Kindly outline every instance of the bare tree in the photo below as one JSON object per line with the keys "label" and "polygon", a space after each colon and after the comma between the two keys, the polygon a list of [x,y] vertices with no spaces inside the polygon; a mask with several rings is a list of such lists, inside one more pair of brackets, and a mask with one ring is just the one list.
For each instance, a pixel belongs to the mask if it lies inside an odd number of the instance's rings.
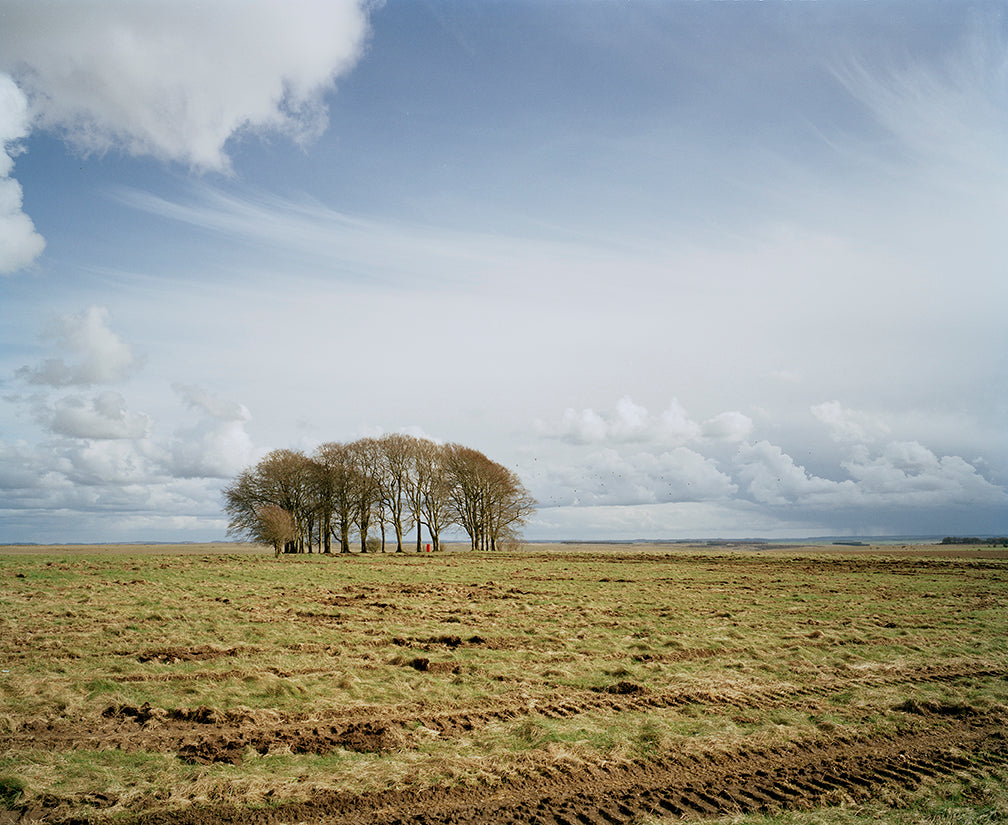
{"label": "bare tree", "polygon": [[258,540],[273,545],[276,557],[280,555],[286,543],[292,540],[295,534],[294,523],[290,513],[276,505],[268,504],[259,506],[257,513],[259,523]]}
{"label": "bare tree", "polygon": [[424,525],[423,509],[425,490],[428,485],[427,478],[430,472],[429,454],[436,446],[431,440],[418,438],[412,443],[407,460],[407,470],[404,480],[404,491],[407,507],[416,530],[416,552],[420,553],[422,549],[422,529]]}
{"label": "bare tree", "polygon": [[320,506],[327,510],[328,529],[326,543],[338,528],[341,553],[350,553],[349,532],[356,520],[357,488],[356,474],[351,462],[347,445],[335,441],[320,445],[314,455],[320,478],[319,485],[323,498]]}
{"label": "bare tree", "polygon": [[536,504],[522,484],[516,474],[476,450],[457,444],[449,444],[444,449],[444,465],[450,486],[449,495],[455,521],[469,534],[472,550],[495,550],[504,542],[517,539],[519,529]]}
{"label": "bare tree", "polygon": [[309,461],[302,452],[290,450],[273,450],[257,466],[271,492],[271,499],[268,503],[276,504],[291,514],[294,525],[293,549],[297,552],[305,552],[305,541],[311,516],[308,471]]}
{"label": "bare tree", "polygon": [[370,523],[381,499],[381,477],[380,472],[381,452],[376,439],[364,438],[347,445],[347,454],[355,485],[355,504],[354,511],[359,532],[362,553],[367,553],[367,536]]}
{"label": "bare tree", "polygon": [[254,540],[259,540],[261,526],[259,512],[263,506],[273,505],[287,512],[292,520],[293,534],[285,543],[285,549],[303,553],[312,515],[311,498],[309,491],[309,460],[300,452],[289,450],[274,450],[266,456],[253,468],[244,471],[224,489],[225,509],[229,516],[229,533],[246,536]]}
{"label": "bare tree", "polygon": [[520,538],[520,532],[529,517],[535,510],[536,502],[524,486],[517,474],[501,465],[496,464],[491,479],[487,518],[487,534],[489,538],[489,550],[496,550],[506,545],[516,543]]}
{"label": "bare tree", "polygon": [[[420,512],[423,521],[426,525],[435,553],[440,549],[440,534],[455,521],[449,496],[451,487],[445,465],[445,447],[427,439],[420,443],[415,463],[418,473]],[[419,549],[419,525],[418,527],[418,551]]]}
{"label": "bare tree", "polygon": [[[417,438],[402,434],[388,434],[378,439],[382,469],[381,475],[382,479],[381,494],[385,511],[394,529],[396,537],[396,553],[403,553],[404,511],[408,514],[408,498],[409,476]],[[384,548],[384,530],[383,532],[383,550]]]}
{"label": "bare tree", "polygon": [[490,494],[490,461],[482,453],[459,444],[448,444],[443,449],[444,466],[449,482],[448,494],[455,521],[468,533],[472,550],[482,549],[487,535],[487,519],[486,515]]}
{"label": "bare tree", "polygon": [[246,538],[256,541],[259,529],[258,508],[271,503],[266,497],[266,493],[260,477],[254,469],[244,469],[223,491],[225,501],[224,509],[229,518],[228,531],[229,535]]}

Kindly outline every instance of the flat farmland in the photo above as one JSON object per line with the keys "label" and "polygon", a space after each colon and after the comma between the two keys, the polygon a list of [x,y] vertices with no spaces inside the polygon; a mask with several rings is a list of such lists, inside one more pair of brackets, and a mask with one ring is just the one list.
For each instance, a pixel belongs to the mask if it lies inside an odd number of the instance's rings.
{"label": "flat farmland", "polygon": [[695,547],[674,545],[536,545],[510,553],[300,555],[277,558],[263,547],[199,546],[0,548],[0,822],[245,823],[628,823],[654,825],[686,819],[728,823],[1002,822],[1008,815],[1008,558],[993,550],[918,548]]}

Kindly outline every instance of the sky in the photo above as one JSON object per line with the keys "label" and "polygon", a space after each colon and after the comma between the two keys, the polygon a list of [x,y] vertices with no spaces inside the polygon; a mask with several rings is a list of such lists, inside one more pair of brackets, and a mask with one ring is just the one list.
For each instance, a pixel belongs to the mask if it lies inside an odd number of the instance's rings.
{"label": "sky", "polygon": [[0,0],[0,542],[210,541],[226,537],[221,487],[268,452],[397,431],[473,447],[516,471],[539,504],[524,533],[537,540],[1008,534],[1008,4],[1001,0],[729,2],[670,0],[385,0]]}

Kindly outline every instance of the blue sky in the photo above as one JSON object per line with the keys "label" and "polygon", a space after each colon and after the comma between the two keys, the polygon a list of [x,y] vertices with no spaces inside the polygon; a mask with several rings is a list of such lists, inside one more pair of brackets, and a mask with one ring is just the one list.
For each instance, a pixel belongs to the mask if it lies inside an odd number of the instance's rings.
{"label": "blue sky", "polygon": [[206,540],[224,537],[220,487],[267,451],[398,430],[474,446],[518,472],[541,506],[525,532],[530,539],[1008,533],[1008,271],[1008,6],[1003,2],[485,2],[217,2],[0,0],[0,537],[0,541]]}

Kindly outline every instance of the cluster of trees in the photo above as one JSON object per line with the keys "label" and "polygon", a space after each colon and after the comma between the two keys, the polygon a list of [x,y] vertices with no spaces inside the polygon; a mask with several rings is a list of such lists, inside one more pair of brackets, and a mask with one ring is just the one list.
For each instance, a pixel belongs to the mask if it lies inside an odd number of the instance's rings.
{"label": "cluster of trees", "polygon": [[285,449],[272,451],[253,467],[247,468],[224,489],[225,511],[229,517],[229,535],[272,545],[276,552],[312,552],[313,545],[330,554],[335,540],[342,553],[350,553],[352,535],[359,540],[361,552],[368,552],[369,538],[378,530],[381,550],[386,551],[386,528],[393,528],[397,552],[403,552],[403,536],[415,529],[417,553],[422,547],[421,529],[426,527],[434,551],[440,548],[440,534],[450,527],[460,527],[469,537],[473,549],[497,549],[520,538],[520,529],[536,505],[515,473],[476,450],[457,444],[443,444],[402,434],[388,434],[379,438],[366,438],[347,443],[330,442],[321,445],[311,454]]}

